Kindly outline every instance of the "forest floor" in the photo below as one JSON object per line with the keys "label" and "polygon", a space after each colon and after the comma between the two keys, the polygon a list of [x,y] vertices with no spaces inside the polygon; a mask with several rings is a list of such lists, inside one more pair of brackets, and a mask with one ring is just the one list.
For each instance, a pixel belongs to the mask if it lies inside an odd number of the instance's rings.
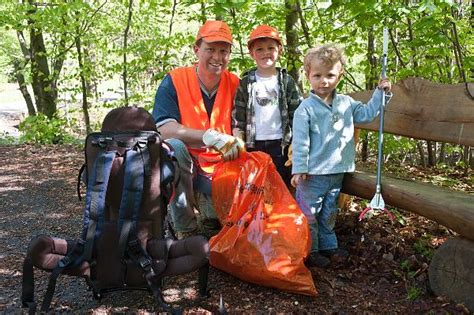
{"label": "forest floor", "polygon": [[[184,309],[185,313],[217,313],[220,295],[229,313],[274,313],[403,314],[469,314],[464,305],[455,303],[444,297],[436,297],[430,292],[427,272],[431,254],[453,233],[435,222],[408,212],[399,211],[398,215],[404,219],[406,223],[393,223],[384,215],[375,216],[359,223],[356,218],[366,202],[356,199],[348,210],[342,211],[338,219],[337,230],[340,246],[348,249],[350,256],[347,261],[336,262],[328,269],[310,268],[311,273],[319,295],[315,297],[301,296],[245,282],[211,267],[209,282],[212,289],[210,297],[201,301],[197,296],[197,273],[172,278],[166,281],[164,294],[167,301]],[[80,148],[66,145],[56,146],[40,146],[19,145],[15,146],[0,146],[0,155],[3,161],[0,165],[0,313],[21,313],[21,292],[22,264],[30,239],[36,235],[43,234],[66,238],[78,238],[81,228],[83,203],[77,200],[76,183],[77,173],[83,161],[83,154]],[[51,308],[56,312],[106,314],[146,314],[159,311],[150,295],[139,291],[117,292],[107,294],[100,300],[94,300],[83,279],[65,276],[59,278]],[[47,283],[48,273],[36,270],[36,299],[41,303]],[[473,191],[470,177],[458,172],[452,172],[456,178],[460,190]],[[410,169],[411,173],[426,173],[426,170]]]}

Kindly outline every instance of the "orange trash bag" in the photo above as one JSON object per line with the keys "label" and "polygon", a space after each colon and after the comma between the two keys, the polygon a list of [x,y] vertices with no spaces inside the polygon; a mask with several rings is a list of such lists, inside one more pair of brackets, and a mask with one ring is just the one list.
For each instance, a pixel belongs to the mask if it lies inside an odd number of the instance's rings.
{"label": "orange trash bag", "polygon": [[304,264],[304,259],[308,254],[310,247],[310,236],[307,220],[276,170],[270,156],[262,152],[244,152],[237,160],[218,163],[214,169],[212,185],[212,196],[214,207],[223,227],[219,233],[210,239],[210,264],[215,267],[248,282],[305,295],[316,296],[317,292],[310,272]]}

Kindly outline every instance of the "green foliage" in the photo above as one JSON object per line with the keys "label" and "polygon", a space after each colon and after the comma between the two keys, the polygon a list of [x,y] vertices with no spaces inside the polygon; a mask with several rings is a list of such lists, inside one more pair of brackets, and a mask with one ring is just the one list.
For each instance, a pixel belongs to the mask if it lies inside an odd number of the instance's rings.
{"label": "green foliage", "polygon": [[434,251],[429,244],[428,240],[424,239],[420,239],[414,243],[413,248],[415,252],[421,255],[429,260],[431,260],[432,257],[434,253]]}
{"label": "green foliage", "polygon": [[414,270],[413,265],[413,263],[406,259],[401,261],[400,266],[401,269],[404,273],[406,277],[410,279],[416,276],[417,272],[417,270]]}
{"label": "green foliage", "polygon": [[23,133],[20,139],[22,142],[42,144],[56,144],[71,143],[74,139],[67,131],[68,124],[65,118],[57,118],[57,115],[50,119],[45,115],[40,113],[35,116],[30,116],[20,123],[19,130]]}
{"label": "green foliage", "polygon": [[[395,2],[369,0],[359,1],[299,1],[301,12],[295,29],[299,39],[298,47],[287,47],[285,29],[287,10],[284,1],[258,1],[252,0],[184,1],[156,0],[134,2],[131,27],[125,52],[123,35],[127,21],[128,0],[95,1],[34,2],[37,6],[10,1],[0,3],[0,71],[12,78],[13,61],[17,60],[28,84],[32,82],[30,71],[31,62],[21,53],[15,34],[16,30],[24,33],[27,45],[32,27],[42,31],[52,78],[58,76],[57,91],[60,99],[70,100],[72,106],[80,107],[82,88],[78,76],[83,75],[89,85],[97,88],[97,94],[88,89],[88,99],[91,104],[103,104],[94,100],[95,94],[99,99],[104,90],[101,86],[113,81],[114,90],[123,86],[123,53],[127,54],[127,81],[131,97],[130,102],[149,108],[153,105],[153,96],[161,79],[173,68],[192,64],[195,60],[192,45],[200,24],[207,19],[220,18],[227,22],[233,31],[234,41],[229,69],[240,75],[254,66],[246,45],[250,31],[259,24],[270,24],[279,30],[284,43],[284,48],[279,64],[284,67],[288,60],[296,59],[296,67],[300,66],[307,49],[319,43],[334,42],[345,48],[348,61],[346,71],[354,77],[355,85],[348,80],[341,82],[341,91],[347,93],[364,88],[380,72],[380,64],[374,69],[369,60],[380,61],[383,26],[387,26],[391,32],[391,41],[389,45],[388,76],[395,82],[410,76],[420,76],[435,82],[450,83],[463,82],[462,72],[469,76],[474,63],[470,18],[471,8],[467,2],[425,0],[421,1]],[[413,139],[385,135],[385,162],[404,161],[417,154],[416,143]],[[79,69],[75,42],[78,38],[82,41],[83,65]],[[376,153],[377,133],[369,133],[370,153]],[[63,56],[67,62],[54,73],[53,64]],[[369,34],[374,36],[374,55],[369,55]],[[445,165],[462,164],[461,160],[448,159]],[[459,156],[457,152],[447,150],[446,155]],[[33,7],[37,12],[27,14]]]}
{"label": "green foliage", "polygon": [[14,82],[15,80],[13,61],[19,57],[18,52],[19,54],[17,41],[14,36],[13,32],[9,31],[5,31],[0,29],[0,38],[3,38],[0,42],[0,70],[1,68],[0,77],[0,83],[7,82]]}
{"label": "green foliage", "polygon": [[395,219],[400,225],[405,226],[407,223],[404,217],[400,211],[396,208],[387,206],[387,208],[395,217]]}
{"label": "green foliage", "polygon": [[417,286],[409,286],[407,289],[407,299],[413,301],[417,299],[422,295],[423,291],[422,289]]}
{"label": "green foliage", "polygon": [[[401,163],[404,161],[405,157],[410,154],[416,150],[416,143],[412,139],[405,137],[384,133],[383,143],[384,147],[383,146],[384,159],[386,163],[393,163],[397,161]],[[361,139],[367,134],[369,143],[369,149],[374,155],[374,159],[376,158],[375,156],[378,152],[378,141],[379,133],[365,130],[361,130]]]}
{"label": "green foliage", "polygon": [[6,133],[1,133],[0,136],[0,146],[7,146],[14,145],[18,143],[18,139]]}
{"label": "green foliage", "polygon": [[400,268],[393,271],[395,275],[401,279],[405,284],[407,295],[407,299],[413,301],[419,298],[423,293],[423,289],[419,287],[416,283],[415,278],[419,271],[414,269],[413,263],[406,259],[400,262]]}

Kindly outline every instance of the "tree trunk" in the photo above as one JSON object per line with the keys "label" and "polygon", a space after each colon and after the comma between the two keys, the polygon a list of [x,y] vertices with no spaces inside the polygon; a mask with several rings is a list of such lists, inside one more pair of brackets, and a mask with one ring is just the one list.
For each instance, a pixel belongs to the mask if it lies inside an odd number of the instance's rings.
{"label": "tree trunk", "polygon": [[207,14],[206,1],[204,0],[200,0],[200,12],[199,16],[198,16],[201,23],[199,24],[203,25],[206,22],[207,18]]}
{"label": "tree trunk", "polygon": [[428,271],[429,279],[429,283],[432,291],[438,296],[446,296],[458,303],[462,303],[471,310],[474,310],[474,283],[471,278],[474,272],[474,242],[461,238],[451,238],[444,242],[441,246],[435,253],[432,258]]}
{"label": "tree trunk", "polygon": [[[177,0],[173,0],[173,4],[171,14],[171,16],[169,20],[168,33],[168,38],[172,37],[174,20],[175,17],[177,4]],[[170,47],[167,46],[162,58],[160,59],[163,60],[167,60],[167,57],[169,53]],[[162,72],[165,72],[169,65],[168,62],[161,62],[162,68]]]}
{"label": "tree trunk", "polygon": [[468,175],[467,174],[469,171],[469,161],[470,147],[468,146],[463,146],[463,156],[464,174]]}
{"label": "tree trunk", "polygon": [[446,145],[445,143],[441,143],[441,145],[438,156],[437,162],[440,163],[445,163],[446,159],[445,158],[445,149]]}
{"label": "tree trunk", "polygon": [[42,113],[51,118],[57,110],[57,98],[58,94],[56,86],[57,80],[63,64],[65,56],[65,32],[61,36],[58,47],[60,52],[53,64],[52,72],[50,71],[47,52],[41,27],[37,26],[33,16],[36,12],[36,3],[32,0],[23,0],[24,4],[26,1],[30,4],[29,15],[27,19],[28,25],[30,32],[30,46],[29,50],[30,54],[32,79],[32,86],[35,97],[36,107],[37,111]]}
{"label": "tree trunk", "polygon": [[16,78],[19,85],[19,88],[26,103],[28,111],[28,116],[32,116],[36,115],[36,110],[33,103],[31,96],[27,88],[27,86],[23,73],[24,67],[21,66],[21,62],[15,58],[14,63],[14,69]]}
{"label": "tree trunk", "polygon": [[474,169],[474,147],[470,147],[469,161],[469,165],[471,169]]}
{"label": "tree trunk", "polygon": [[123,50],[124,48],[123,59],[123,79],[124,89],[125,105],[127,106],[129,105],[128,90],[127,58],[128,39],[129,31],[131,24],[133,8],[133,0],[129,0],[127,24],[124,33],[124,43]]}
{"label": "tree trunk", "polygon": [[377,72],[378,64],[375,51],[375,37],[373,27],[369,27],[371,28],[368,31],[368,41],[367,60],[370,67],[369,72],[370,70],[368,77],[364,78],[366,79],[366,90],[371,90],[375,88],[376,84],[374,83],[378,81],[377,79],[379,76]]}
{"label": "tree trunk", "polygon": [[423,146],[421,141],[419,140],[415,140],[416,142],[416,146],[418,150],[420,159],[420,165],[424,167],[428,166],[427,165],[426,159]]}
{"label": "tree trunk", "polygon": [[[239,49],[240,57],[243,61],[244,57],[245,59],[244,54],[244,50],[243,50],[241,34],[240,32],[237,32],[236,37],[237,35],[237,40],[239,44]],[[231,16],[233,25],[239,25],[239,21],[238,21],[236,12],[235,8],[231,8],[230,11]]]}
{"label": "tree trunk", "polygon": [[460,76],[462,80],[466,85],[466,88],[468,83],[466,77],[464,69],[463,61],[464,57],[462,52],[463,50],[459,41],[459,38],[457,29],[455,21],[459,18],[456,17],[455,11],[455,7],[451,8],[451,14],[453,18],[451,22],[451,34],[453,39],[452,41],[453,47],[453,51],[455,58],[456,63]]}
{"label": "tree trunk", "polygon": [[298,15],[297,6],[294,0],[285,0],[286,17],[285,22],[285,31],[287,43],[287,63],[286,67],[290,75],[294,78],[295,82],[300,82],[299,67],[299,58],[300,56],[298,50],[299,41],[298,38],[297,27]]}
{"label": "tree trunk", "polygon": [[78,35],[75,40],[78,57],[78,61],[80,72],[80,76],[82,92],[82,107],[86,129],[87,134],[91,133],[90,118],[88,108],[88,86],[84,71],[84,64],[82,56],[81,38]]}
{"label": "tree trunk", "polygon": [[[418,67],[417,53],[416,49],[412,44],[411,49],[411,56],[413,67],[414,70],[416,71]],[[412,26],[412,22],[410,18],[407,18],[408,31],[409,37],[409,42],[414,42],[414,38]]]}
{"label": "tree trunk", "polygon": [[427,144],[428,165],[428,167],[432,167],[436,165],[436,142],[427,140],[426,142]]}
{"label": "tree trunk", "polygon": [[361,139],[361,159],[364,163],[365,162],[368,160],[368,135],[369,131],[367,131],[363,133],[363,137]]}
{"label": "tree trunk", "polygon": [[[374,89],[375,86],[373,82],[376,81],[377,76],[376,72],[377,68],[377,59],[375,56],[375,38],[373,28],[372,26],[368,31],[368,44],[367,57],[370,68],[369,75],[365,78],[366,84],[366,90]],[[369,155],[368,136],[369,130],[364,135],[361,140],[362,144],[361,153],[361,158],[363,162],[367,161]]]}
{"label": "tree trunk", "polygon": [[30,40],[32,55],[32,62],[33,88],[35,95],[37,109],[51,119],[56,110],[56,100],[55,93],[52,88],[51,74],[49,68],[46,49],[45,46],[42,31],[31,23]]}
{"label": "tree trunk", "polygon": [[23,55],[24,61],[23,65],[19,60],[15,61],[14,65],[15,69],[15,73],[20,87],[20,90],[22,94],[28,109],[29,115],[36,115],[36,110],[33,103],[31,96],[27,89],[25,80],[24,76],[22,72],[25,67],[31,60],[31,51],[26,42],[23,32],[17,30],[17,38]]}
{"label": "tree trunk", "polygon": [[[88,75],[86,82],[87,86],[88,96],[93,96],[94,100],[98,101],[99,97],[98,92],[98,84],[97,77],[90,75],[89,77]],[[86,43],[84,46],[81,40],[82,51],[83,53],[83,62],[89,64],[93,67],[94,67],[94,56],[91,56],[90,47],[90,43]]]}
{"label": "tree trunk", "polygon": [[300,1],[298,0],[296,0],[296,7],[301,24],[303,31],[304,36],[308,47],[313,47],[313,41],[305,18],[302,10]]}
{"label": "tree trunk", "polygon": [[389,31],[390,40],[392,44],[392,46],[397,57],[396,59],[395,66],[396,64],[395,73],[398,69],[398,65],[400,65],[401,68],[406,68],[406,64],[402,57],[402,56],[399,49],[398,48],[398,44],[396,38],[396,36],[394,36],[392,31],[390,28]]}

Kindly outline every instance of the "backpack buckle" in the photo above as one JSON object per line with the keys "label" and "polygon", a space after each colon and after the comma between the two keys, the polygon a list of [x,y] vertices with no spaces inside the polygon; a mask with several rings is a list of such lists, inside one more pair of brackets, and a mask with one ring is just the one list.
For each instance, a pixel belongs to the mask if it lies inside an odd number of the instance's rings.
{"label": "backpack buckle", "polygon": [[134,254],[138,254],[140,252],[141,248],[141,246],[138,239],[133,239],[128,242],[129,249],[130,248],[133,252]]}
{"label": "backpack buckle", "polygon": [[146,147],[148,143],[148,139],[146,139],[140,138],[142,139],[138,139],[137,143],[136,141],[136,146],[141,149],[145,148]]}
{"label": "backpack buckle", "polygon": [[151,259],[145,256],[140,256],[138,260],[138,264],[139,264],[141,268],[147,271],[151,268],[152,263]]}
{"label": "backpack buckle", "polygon": [[106,137],[102,138],[99,138],[97,142],[97,144],[100,148],[104,149],[106,148],[109,141],[114,140],[110,137]]}
{"label": "backpack buckle", "polygon": [[58,264],[58,265],[60,268],[64,268],[68,266],[71,262],[70,257],[68,256],[64,256],[66,257],[62,258]]}

